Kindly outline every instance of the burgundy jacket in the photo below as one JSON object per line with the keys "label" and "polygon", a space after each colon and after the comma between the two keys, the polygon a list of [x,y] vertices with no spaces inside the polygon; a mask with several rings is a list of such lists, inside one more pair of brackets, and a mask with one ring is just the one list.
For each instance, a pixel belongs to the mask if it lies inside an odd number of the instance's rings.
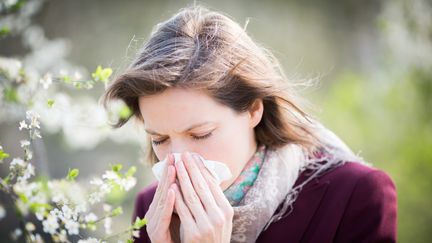
{"label": "burgundy jacket", "polygon": [[[396,232],[397,206],[395,185],[390,177],[383,171],[357,163],[348,162],[323,175],[319,178],[309,182],[300,193],[293,206],[293,210],[290,215],[272,224],[264,231],[260,235],[256,242],[276,243],[281,242],[317,242],[321,243],[330,242],[396,242]],[[155,183],[141,190],[136,199],[134,217],[144,217],[154,195],[157,184]],[[140,231],[140,238],[134,241],[141,243],[150,242],[145,227]],[[296,185],[307,179],[307,173],[303,172],[296,181]]]}

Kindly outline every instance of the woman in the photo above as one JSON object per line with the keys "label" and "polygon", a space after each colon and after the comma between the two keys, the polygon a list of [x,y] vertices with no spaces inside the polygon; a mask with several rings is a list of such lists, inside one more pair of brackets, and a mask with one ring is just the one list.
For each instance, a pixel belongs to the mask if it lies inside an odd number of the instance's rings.
{"label": "woman", "polygon": [[[224,15],[199,6],[184,9],[168,20],[157,25],[150,38],[128,69],[116,78],[105,94],[105,101],[120,99],[130,107],[134,115],[144,126],[150,141],[149,156],[151,163],[165,159],[168,164],[160,181],[145,188],[137,195],[134,217],[145,217],[148,222],[135,242],[378,242],[394,242],[396,238],[396,197],[395,186],[387,174],[366,164],[358,157],[334,134],[302,110],[294,85],[290,84],[284,76],[276,59],[267,51],[255,43],[239,25]],[[206,159],[221,161],[231,170],[233,177],[219,185],[200,161],[197,154]],[[182,153],[181,160],[175,163],[172,153]],[[117,126],[123,125],[129,119],[119,120]]]}

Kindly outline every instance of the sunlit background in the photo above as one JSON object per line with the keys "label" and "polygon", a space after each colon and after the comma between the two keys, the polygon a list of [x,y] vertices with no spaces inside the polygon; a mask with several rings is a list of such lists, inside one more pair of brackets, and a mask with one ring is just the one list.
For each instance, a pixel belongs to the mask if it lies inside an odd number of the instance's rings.
{"label": "sunlit background", "polygon": [[[247,31],[259,43],[270,49],[279,58],[288,76],[293,80],[318,79],[320,84],[303,92],[314,105],[310,112],[341,137],[356,153],[391,175],[396,184],[398,196],[398,241],[403,242],[429,242],[431,237],[432,213],[432,96],[432,2],[424,0],[355,1],[351,0],[323,1],[319,0],[299,1],[216,0],[197,2],[226,13],[243,26],[248,22]],[[30,1],[34,13],[28,12],[28,22],[19,23],[28,29],[0,39],[0,56],[24,59],[24,64],[42,72],[68,69],[79,70],[80,75],[87,76],[99,65],[113,68],[114,74],[125,68],[148,37],[153,26],[171,16],[179,9],[193,3],[192,1],[148,1],[52,0],[48,1]],[[103,92],[104,86],[98,86],[90,91],[65,90],[74,99],[66,99],[63,104],[70,109],[59,110],[56,117],[48,116],[42,124],[43,140],[35,144],[36,172],[52,178],[64,177],[69,168],[79,168],[82,179],[101,173],[111,164],[121,162],[126,166],[138,165],[138,183],[134,191],[109,199],[124,206],[125,213],[113,223],[120,228],[129,224],[136,192],[154,179],[142,159],[143,133],[133,133],[134,126],[113,133],[97,121],[100,108],[95,103]],[[19,115],[10,110],[0,110],[0,144],[12,154],[22,154],[19,142],[23,135],[18,129]],[[0,242],[8,242],[9,232],[16,227],[12,212],[0,221]],[[9,20],[1,19],[0,26],[10,24]],[[3,174],[5,166],[0,165]]]}

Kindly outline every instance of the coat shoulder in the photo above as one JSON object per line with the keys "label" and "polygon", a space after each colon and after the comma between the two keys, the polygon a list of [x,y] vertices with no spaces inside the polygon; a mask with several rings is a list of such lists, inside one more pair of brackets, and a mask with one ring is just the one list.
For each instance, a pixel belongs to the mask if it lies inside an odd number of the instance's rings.
{"label": "coat shoulder", "polygon": [[[348,185],[352,189],[360,187],[368,187],[371,189],[378,188],[383,185],[387,185],[392,187],[396,187],[392,179],[388,173],[380,169],[367,165],[361,163],[353,162],[345,162],[344,164],[322,175],[318,180],[319,181],[323,182],[327,181],[330,182],[330,186],[336,186],[340,188],[341,186],[348,187]],[[299,181],[304,180],[306,176],[302,175],[303,178],[299,178]]]}

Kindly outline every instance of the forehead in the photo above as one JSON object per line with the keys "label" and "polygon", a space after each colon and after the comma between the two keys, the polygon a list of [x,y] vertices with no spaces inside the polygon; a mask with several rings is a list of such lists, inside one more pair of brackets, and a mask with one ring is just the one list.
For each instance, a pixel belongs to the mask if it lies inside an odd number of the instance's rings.
{"label": "forehead", "polygon": [[171,129],[180,130],[192,124],[209,121],[216,122],[223,120],[229,116],[233,116],[234,112],[228,107],[218,103],[214,99],[204,92],[199,90],[179,88],[169,88],[161,93],[151,96],[139,98],[139,106],[146,128],[157,129]]}

